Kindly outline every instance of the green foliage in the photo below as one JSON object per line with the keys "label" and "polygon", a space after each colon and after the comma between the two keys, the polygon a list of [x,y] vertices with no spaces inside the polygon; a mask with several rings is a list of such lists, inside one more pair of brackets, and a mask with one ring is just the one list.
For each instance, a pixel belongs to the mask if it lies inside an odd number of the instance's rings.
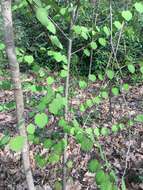
{"label": "green foliage", "polygon": [[97,81],[96,80],[96,76],[92,74],[89,75],[89,80],[93,82]]}
{"label": "green foliage", "polygon": [[88,164],[88,170],[92,173],[96,172],[97,170],[101,169],[101,166],[99,162],[97,161],[99,160],[94,159],[92,160],[90,160]]}
{"label": "green foliage", "polygon": [[117,131],[118,133],[119,127],[117,124],[115,124],[113,125],[112,126],[112,130],[111,128],[112,132],[116,133]]}
{"label": "green foliage", "polygon": [[143,122],[143,114],[140,114],[136,116],[135,121],[142,122]]}
{"label": "green foliage", "polygon": [[124,89],[122,90],[129,91],[129,84],[125,83],[124,83],[122,87]]}
{"label": "green foliage", "polygon": [[108,92],[106,91],[102,91],[101,94],[102,98],[103,98],[107,99],[108,97]]}
{"label": "green foliage", "polygon": [[41,24],[45,26],[51,33],[56,34],[56,30],[55,26],[50,20],[49,18],[48,20],[48,13],[46,9],[44,8],[40,8],[42,7],[38,8],[37,8],[36,12],[36,16],[38,20],[39,20]]}
{"label": "green foliage", "polygon": [[135,68],[133,64],[129,64],[128,67],[128,69],[132,74],[135,73]]}
{"label": "green foliage", "polygon": [[136,2],[134,5],[136,10],[140,13],[143,13],[143,3],[141,2]]}
{"label": "green foliage", "polygon": [[47,163],[47,159],[40,155],[36,155],[35,158],[36,162],[40,168],[41,168],[45,167]]}
{"label": "green foliage", "polygon": [[[93,146],[93,141],[87,137],[83,137],[81,144],[81,150],[82,150],[87,152],[92,150]],[[86,143],[85,144],[85,142],[86,142]]]}
{"label": "green foliage", "polygon": [[40,128],[43,128],[47,125],[49,120],[47,114],[43,113],[39,113],[35,115],[37,116],[34,117],[35,124]]}
{"label": "green foliage", "polygon": [[65,103],[65,98],[63,97],[59,94],[57,94],[55,99],[53,99],[53,100],[49,105],[49,109],[50,113],[55,114],[53,115],[57,115],[59,112],[59,110],[60,112],[62,108],[63,109],[65,105],[66,101]]}
{"label": "green foliage", "polygon": [[49,163],[54,164],[58,163],[60,159],[60,156],[58,154],[54,153],[50,155],[48,159]]}
{"label": "green foliage", "polygon": [[109,129],[105,127],[102,127],[101,131],[101,135],[105,136],[109,135]]}
{"label": "green foliage", "polygon": [[105,27],[104,25],[103,30],[107,36],[110,36],[110,30],[106,25]]}
{"label": "green foliage", "polygon": [[[32,74],[36,76],[34,82],[29,81],[28,86],[24,85],[24,89],[32,91],[32,95],[35,93],[41,93],[30,105],[35,106],[36,110],[29,114],[32,119],[34,116],[34,121],[27,126],[28,139],[35,144],[41,144],[49,154],[42,156],[37,154],[35,158],[37,163],[40,167],[44,167],[48,164],[56,164],[61,161],[61,157],[63,153],[64,147],[68,144],[63,139],[63,133],[67,133],[75,138],[76,142],[80,144],[81,150],[87,153],[93,150],[94,145],[101,135],[103,137],[111,134],[115,134],[121,130],[125,130],[129,126],[133,125],[134,121],[143,123],[143,115],[141,114],[136,116],[133,121],[129,120],[127,124],[121,122],[114,124],[110,128],[99,126],[93,129],[87,125],[82,128],[85,113],[95,106],[97,111],[100,103],[103,103],[110,96],[108,84],[112,82],[113,87],[111,88],[112,96],[117,96],[122,93],[129,92],[130,88],[129,84],[125,83],[118,85],[121,78],[120,69],[123,74],[123,82],[125,76],[129,74],[130,79],[140,71],[143,75],[143,65],[139,62],[140,56],[139,52],[142,51],[142,40],[141,36],[142,28],[142,21],[143,5],[141,1],[134,4],[135,13],[128,5],[128,10],[122,11],[120,16],[113,3],[113,25],[112,32],[109,23],[108,17],[109,11],[106,2],[99,6],[99,18],[96,22],[96,27],[91,21],[91,17],[92,8],[90,4],[86,2],[80,4],[78,19],[76,19],[77,23],[73,23],[71,34],[69,34],[69,28],[70,17],[74,6],[73,2],[73,7],[67,6],[66,2],[56,1],[45,1],[33,0],[36,10],[36,17],[40,23],[37,22],[29,10],[23,8],[19,14],[23,21],[19,26],[20,30],[18,38],[16,35],[16,44],[20,47],[16,51],[22,72],[31,67]],[[99,84],[106,83],[106,87],[101,87],[97,93],[90,94],[84,103],[80,104],[78,110],[70,107],[68,112],[74,117],[78,119],[70,122],[64,119],[65,114],[64,109],[67,102],[63,95],[65,90],[63,83],[68,75],[67,62],[67,37],[73,39],[71,66],[71,71],[72,79],[78,75],[79,82],[71,81],[72,85],[78,84],[81,93],[85,89],[90,85],[94,85],[95,81],[99,79]],[[113,190],[117,189],[108,174],[104,172],[104,165],[102,165],[95,159],[89,161],[88,166],[89,171],[96,174],[95,180],[98,186],[101,190]],[[20,136],[15,137],[10,140],[8,134],[0,140],[0,147],[8,143],[11,149],[15,151],[21,151],[24,143],[24,138]],[[110,63],[108,62],[111,51],[110,44],[110,38],[111,32],[117,55],[113,55]],[[47,126],[50,118],[53,117],[56,122],[54,129],[50,135]],[[11,87],[11,81],[2,81],[0,84],[1,89],[9,90]],[[5,58],[5,45],[0,42],[0,58]],[[4,105],[0,105],[0,111],[12,108],[16,106]],[[12,7],[14,11],[26,5],[24,2],[19,6]],[[89,64],[91,58],[92,63],[91,74],[89,74]],[[60,189],[61,185],[58,181],[55,185],[55,189]],[[67,168],[72,168],[73,162],[67,162]],[[18,17],[15,12],[16,26],[19,22]],[[74,89],[70,88],[70,98],[72,99],[71,95]],[[44,133],[48,131],[49,136],[45,138]],[[119,39],[121,33],[121,41],[116,48]],[[123,2],[117,2],[120,8]],[[125,189],[125,184],[122,184],[122,189]],[[118,60],[120,68],[118,68],[117,62]],[[123,42],[122,35],[124,35],[124,44]],[[134,65],[135,61],[140,64]],[[54,72],[51,77],[50,72]],[[48,32],[43,29],[47,28]],[[24,20],[26,26],[23,25]],[[26,63],[24,67],[23,61]],[[58,74],[55,76],[56,71]],[[105,6],[107,9],[105,12]],[[39,24],[41,23],[44,27]]]}
{"label": "green foliage", "polygon": [[107,73],[107,76],[111,81],[114,77],[114,71],[112,70],[107,70],[106,75]]}
{"label": "green foliage", "polygon": [[57,36],[55,36],[51,35],[50,37],[52,44],[61,49],[63,49],[63,47]]}
{"label": "green foliage", "polygon": [[0,51],[1,51],[5,49],[5,45],[2,43],[0,43]]}
{"label": "green foliage", "polygon": [[24,57],[24,61],[29,64],[29,65],[33,63],[34,59],[32,55],[25,55]]}
{"label": "green foliage", "polygon": [[106,42],[107,43],[105,38],[99,38],[98,40],[100,44],[104,47],[106,46]]}
{"label": "green foliage", "polygon": [[86,82],[81,80],[80,82],[79,80],[79,86],[81,89],[85,89],[87,87],[87,83]]}
{"label": "green foliage", "polygon": [[132,18],[132,13],[128,10],[124,11],[122,11],[122,16],[126,21],[130,21]]}
{"label": "green foliage", "polygon": [[114,24],[114,25],[119,31],[121,29],[122,25],[119,21],[115,21]]}
{"label": "green foliage", "polygon": [[96,42],[91,42],[90,45],[93,50],[97,49],[97,45]]}
{"label": "green foliage", "polygon": [[50,85],[54,83],[54,78],[50,76],[47,78],[47,84]]}
{"label": "green foliage", "polygon": [[24,145],[25,139],[23,136],[18,136],[11,138],[11,139],[9,143],[9,146],[11,150],[18,152],[21,151]]}
{"label": "green foliage", "polygon": [[58,181],[56,181],[54,185],[54,190],[62,190],[62,184]]}
{"label": "green foliage", "polygon": [[114,96],[118,96],[119,94],[119,89],[117,87],[113,87],[112,90],[112,92]]}
{"label": "green foliage", "polygon": [[50,139],[46,139],[46,141],[45,139],[43,144],[44,148],[47,148],[48,149],[52,147],[53,143],[54,142]]}
{"label": "green foliage", "polygon": [[10,140],[10,136],[6,134],[7,135],[2,136],[0,139],[0,148],[1,148],[7,144],[8,144],[9,140]]}
{"label": "green foliage", "polygon": [[30,123],[27,127],[27,130],[28,134],[34,134],[35,130],[35,125],[31,124]]}

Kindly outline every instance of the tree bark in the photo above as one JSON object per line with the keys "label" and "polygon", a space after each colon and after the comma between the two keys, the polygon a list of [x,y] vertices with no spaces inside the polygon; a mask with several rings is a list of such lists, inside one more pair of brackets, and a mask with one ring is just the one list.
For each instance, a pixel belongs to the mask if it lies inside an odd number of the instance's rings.
{"label": "tree bark", "polygon": [[12,14],[11,7],[11,0],[1,0],[1,5],[3,21],[4,26],[3,26],[5,41],[6,47],[6,51],[8,58],[9,63],[11,72],[15,98],[16,104],[16,110],[17,122],[20,135],[24,137],[25,138],[25,142],[22,151],[22,156],[23,164],[25,172],[28,189],[29,190],[35,190],[32,174],[30,166],[29,153],[29,148],[25,126],[24,117],[24,106],[23,95],[20,78],[19,64],[18,64],[15,51],[14,37],[13,32]]}

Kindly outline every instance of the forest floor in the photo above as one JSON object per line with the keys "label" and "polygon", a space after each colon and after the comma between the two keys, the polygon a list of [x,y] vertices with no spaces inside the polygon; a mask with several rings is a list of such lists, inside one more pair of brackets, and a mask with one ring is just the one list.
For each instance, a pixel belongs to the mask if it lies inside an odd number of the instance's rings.
{"label": "forest floor", "polygon": [[[99,142],[106,157],[119,179],[119,184],[124,172],[125,172],[126,185],[128,190],[143,190],[143,126],[140,124],[136,124],[130,128],[109,136],[103,137],[104,136],[99,137]],[[112,104],[112,118],[110,118],[109,109],[110,105],[108,100],[106,100],[99,105],[98,110],[99,115],[97,112],[96,107],[92,108],[89,112],[85,114],[84,118],[88,117],[90,112],[90,119],[86,123],[85,127],[95,128],[99,124],[101,126],[110,128],[115,121],[122,121],[126,126],[126,121],[129,115],[133,117],[139,114],[143,113],[143,85],[138,86],[134,86],[130,88],[129,92],[124,94],[124,97],[121,95],[111,98]],[[95,182],[95,175],[87,171],[87,163],[92,157],[99,159],[99,154],[98,156],[96,143],[91,153],[86,153],[80,150],[80,146],[75,141],[73,137],[69,137],[69,142],[67,150],[67,154],[68,160],[72,160],[73,164],[72,168],[68,169],[68,190],[96,190],[98,189]],[[10,151],[8,146],[6,146],[0,150],[0,190],[26,190],[26,184],[21,161],[21,157],[19,153],[14,153]],[[30,144],[30,158],[35,184],[38,190],[58,190],[58,188],[52,188],[57,181],[61,181],[61,174],[62,164],[48,165],[43,168],[38,167],[35,162],[34,157],[34,153],[44,154],[45,152],[41,145],[36,145]],[[17,133],[16,126],[15,109],[7,110],[0,112],[0,137],[2,137],[5,130],[7,130],[11,135],[15,135]],[[77,90],[77,96],[73,99],[70,100],[71,105],[77,107],[84,100],[91,96],[92,92],[99,88],[100,84],[96,83],[95,85],[92,85],[87,89],[83,91]],[[12,91],[6,90],[0,90],[0,104],[4,104],[13,101],[14,97]],[[32,109],[26,106],[25,111],[26,123],[28,123],[28,112]],[[26,100],[27,93],[24,93]],[[126,99],[126,103],[124,102],[124,98]]]}

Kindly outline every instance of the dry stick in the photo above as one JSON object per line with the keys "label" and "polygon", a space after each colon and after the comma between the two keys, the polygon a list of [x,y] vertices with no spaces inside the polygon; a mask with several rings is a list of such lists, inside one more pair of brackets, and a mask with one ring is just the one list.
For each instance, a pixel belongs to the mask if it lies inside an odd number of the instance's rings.
{"label": "dry stick", "polygon": [[14,92],[16,104],[16,108],[17,122],[19,130],[20,135],[24,137],[25,138],[25,142],[22,151],[22,157],[23,165],[25,172],[26,179],[28,188],[28,190],[35,190],[32,174],[30,166],[29,153],[29,148],[26,131],[25,129],[24,114],[24,106],[23,95],[20,78],[19,64],[18,64],[15,51],[15,46],[14,42],[13,29],[12,17],[11,6],[11,0],[2,0],[1,3],[2,13],[4,25],[4,32],[5,38],[6,50],[8,58],[12,76],[12,79],[14,87]]}

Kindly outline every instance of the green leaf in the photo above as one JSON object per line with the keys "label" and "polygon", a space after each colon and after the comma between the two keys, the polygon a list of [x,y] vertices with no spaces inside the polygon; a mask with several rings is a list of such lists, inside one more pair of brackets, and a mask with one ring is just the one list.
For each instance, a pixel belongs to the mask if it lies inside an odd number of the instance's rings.
{"label": "green leaf", "polygon": [[84,54],[89,57],[90,55],[90,51],[88,49],[84,49]]}
{"label": "green leaf", "polygon": [[125,126],[123,123],[121,123],[118,125],[121,131],[122,130],[126,127]]}
{"label": "green leaf", "polygon": [[91,99],[88,99],[86,102],[86,106],[88,107],[92,107],[93,105],[93,103]]}
{"label": "green leaf", "polygon": [[112,92],[114,96],[118,96],[119,94],[119,89],[117,87],[113,87],[112,90]]}
{"label": "green leaf", "polygon": [[36,11],[36,16],[38,20],[39,20],[41,24],[47,27],[49,21],[48,16],[47,10],[44,8],[37,8]]}
{"label": "green leaf", "polygon": [[126,187],[125,181],[123,176],[122,179],[121,190],[127,190]]}
{"label": "green leaf", "polygon": [[74,32],[79,35],[81,34],[81,30],[82,31],[80,26],[79,25],[75,26],[74,24],[73,28]]}
{"label": "green leaf", "polygon": [[0,105],[0,112],[4,111],[4,106]]}
{"label": "green leaf", "polygon": [[113,127],[111,128],[112,132],[116,133],[117,131],[118,133],[119,129],[118,125],[115,124],[111,126]]}
{"label": "green leaf", "polygon": [[128,64],[128,69],[132,74],[135,73],[135,68],[133,64]]}
{"label": "green leaf", "polygon": [[56,29],[54,25],[48,18],[48,14],[46,9],[44,8],[37,8],[36,11],[36,16],[38,20],[39,20],[41,24],[45,26],[51,33],[55,34],[56,33]]}
{"label": "green leaf", "polygon": [[18,136],[14,137],[10,140],[9,145],[10,149],[17,152],[21,151],[24,145],[25,139],[23,136]]}
{"label": "green leaf", "polygon": [[97,81],[96,80],[96,76],[92,74],[89,75],[89,80],[93,82]]}
{"label": "green leaf", "polygon": [[109,129],[106,127],[102,127],[101,131],[101,135],[105,136],[109,135]]}
{"label": "green leaf", "polygon": [[67,8],[62,8],[61,7],[60,12],[61,15],[65,15]]}
{"label": "green leaf", "polygon": [[98,73],[98,76],[99,80],[103,81],[104,78],[102,73]]}
{"label": "green leaf", "polygon": [[100,132],[99,128],[96,127],[94,130],[94,133],[96,137],[99,137],[100,136]]}
{"label": "green leaf", "polygon": [[81,35],[86,41],[88,38],[88,36],[86,32],[82,31],[81,34]]}
{"label": "green leaf", "polygon": [[57,115],[62,108],[64,108],[66,101],[65,103],[65,98],[63,97],[59,94],[58,94],[55,99],[50,103],[52,104],[49,104],[49,109],[50,113],[55,114],[53,115]]}
{"label": "green leaf", "polygon": [[108,92],[104,91],[102,91],[101,94],[102,97],[106,99],[108,98]]}
{"label": "green leaf", "polygon": [[140,71],[143,75],[143,66],[140,67]]}
{"label": "green leaf", "polygon": [[140,13],[143,13],[143,3],[141,2],[136,2],[134,5],[136,10]]}
{"label": "green leaf", "polygon": [[33,56],[29,55],[25,55],[27,56],[24,56],[24,61],[28,63],[28,64],[32,64],[34,60]]}
{"label": "green leaf", "polygon": [[[93,147],[93,143],[92,140],[86,137],[85,136],[82,140],[81,145],[81,149],[84,151],[91,151]],[[85,142],[86,142],[86,143],[85,144]]]}
{"label": "green leaf", "polygon": [[50,155],[49,158],[49,163],[54,164],[58,163],[60,159],[60,156],[58,154],[54,154],[54,153]]}
{"label": "green leaf", "polygon": [[100,171],[97,171],[95,179],[96,179],[96,183],[101,185],[103,182],[104,181],[105,181],[106,176],[103,170],[98,170]]}
{"label": "green leaf", "polygon": [[122,24],[118,21],[116,21],[113,23],[115,27],[119,30],[122,28]]}
{"label": "green leaf", "polygon": [[39,113],[37,114],[36,114],[35,118],[34,116],[35,124],[40,128],[44,128],[48,123],[48,119],[49,121],[48,116],[44,113],[40,113],[42,114]]}
{"label": "green leaf", "polygon": [[106,25],[105,27],[104,25],[103,30],[107,36],[110,36],[110,31],[108,27]]}
{"label": "green leaf", "polygon": [[34,134],[35,130],[35,125],[31,124],[30,123],[27,127],[27,130],[28,134]]}
{"label": "green leaf", "polygon": [[61,154],[64,149],[64,146],[63,141],[59,141],[59,142],[52,147],[52,148],[54,152],[54,153],[59,154]]}
{"label": "green leaf", "polygon": [[124,83],[122,87],[124,89],[122,90],[129,91],[129,84],[125,83]]}
{"label": "green leaf", "polygon": [[61,70],[60,75],[63,79],[64,78],[67,77],[68,73],[68,71],[66,70]]}
{"label": "green leaf", "polygon": [[132,13],[128,10],[124,11],[122,11],[122,16],[126,21],[130,21],[132,18]]}
{"label": "green leaf", "polygon": [[47,78],[47,84],[50,85],[54,83],[54,78],[50,76]]}
{"label": "green leaf", "polygon": [[10,136],[9,135],[5,135],[1,137],[0,140],[0,147],[4,146],[5,145],[9,142],[10,138]]}
{"label": "green leaf", "polygon": [[54,185],[54,190],[62,190],[62,184],[58,181],[56,181]]}
{"label": "green leaf", "polygon": [[93,173],[100,169],[101,167],[100,162],[99,164],[98,160],[94,159],[92,160],[90,160],[88,164],[88,170],[92,173]]}
{"label": "green leaf", "polygon": [[95,104],[99,104],[101,101],[100,97],[98,96],[97,96],[92,99]]}
{"label": "green leaf", "polygon": [[46,139],[46,141],[45,139],[43,144],[44,148],[50,149],[52,147],[53,143],[54,142],[50,139]]}
{"label": "green leaf", "polygon": [[98,40],[101,45],[105,47],[106,45],[106,39],[104,38],[99,38]]}
{"label": "green leaf", "polygon": [[140,114],[136,116],[135,121],[142,122],[143,122],[143,114]]}
{"label": "green leaf", "polygon": [[86,109],[84,105],[82,103],[80,106],[80,110],[81,112],[85,112]]}
{"label": "green leaf", "polygon": [[107,70],[106,75],[107,73],[107,76],[111,81],[114,77],[114,71],[112,70]]}
{"label": "green leaf", "polygon": [[87,83],[84,81],[79,81],[79,86],[81,89],[85,89],[87,87]]}
{"label": "green leaf", "polygon": [[5,49],[5,45],[2,43],[0,43],[0,51],[1,51]]}
{"label": "green leaf", "polygon": [[36,154],[35,159],[39,167],[42,168],[46,166],[47,162],[47,161],[43,156],[37,155]]}
{"label": "green leaf", "polygon": [[51,35],[50,37],[52,44],[56,46],[61,49],[63,49],[63,47],[57,36],[55,36]]}
{"label": "green leaf", "polygon": [[91,42],[90,45],[93,50],[97,49],[97,45],[96,42]]}
{"label": "green leaf", "polygon": [[56,34],[56,29],[54,24],[48,19],[48,23],[47,28],[51,33]]}

